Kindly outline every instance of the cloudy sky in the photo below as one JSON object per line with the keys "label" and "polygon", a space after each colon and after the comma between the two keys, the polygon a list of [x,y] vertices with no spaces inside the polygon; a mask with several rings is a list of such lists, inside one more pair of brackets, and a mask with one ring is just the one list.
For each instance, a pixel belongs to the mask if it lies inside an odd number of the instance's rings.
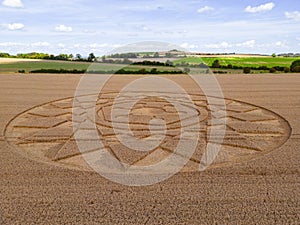
{"label": "cloudy sky", "polygon": [[95,0],[0,0],[0,52],[8,52],[14,54],[20,52],[30,52],[35,51],[53,53],[80,53],[84,55],[93,52],[99,56],[121,45],[143,41],[163,41],[178,45],[192,51],[211,52],[267,53],[266,54],[289,52],[300,52],[300,0],[276,0],[272,1],[252,0],[184,0],[113,0],[109,1]]}

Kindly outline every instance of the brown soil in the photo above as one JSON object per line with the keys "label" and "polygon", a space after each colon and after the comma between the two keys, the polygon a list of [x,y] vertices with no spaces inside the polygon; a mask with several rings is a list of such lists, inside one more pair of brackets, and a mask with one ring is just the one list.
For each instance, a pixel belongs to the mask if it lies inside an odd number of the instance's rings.
{"label": "brown soil", "polygon": [[[213,224],[296,224],[300,222],[299,210],[300,206],[299,161],[300,127],[299,123],[300,111],[300,75],[217,75],[226,99],[227,115],[227,125],[224,143],[216,136],[211,140],[206,140],[211,128],[210,112],[216,108],[208,108],[204,96],[187,76],[166,76],[184,87],[190,94],[195,104],[201,126],[198,148],[186,166],[176,175],[161,183],[144,187],[129,187],[114,183],[102,177],[87,166],[76,146],[73,136],[72,123],[72,105],[74,93],[81,76],[75,75],[0,75],[0,106],[0,128],[2,132],[0,138],[0,174],[1,180],[0,223],[9,224]],[[112,100],[125,83],[138,78],[137,76],[115,76],[99,96],[96,107],[97,115],[97,128],[104,138],[104,143],[108,150],[122,161],[137,166],[149,165],[167,157],[173,151],[178,135],[178,116],[171,105],[163,100],[155,98],[147,98],[135,105],[130,118],[131,128],[134,134],[140,138],[146,138],[150,135],[147,124],[154,115],[169,122],[170,132],[159,148],[148,153],[132,152],[120,144],[113,133],[109,117]],[[213,165],[203,173],[198,171],[199,161],[207,142],[222,143],[222,149]]]}

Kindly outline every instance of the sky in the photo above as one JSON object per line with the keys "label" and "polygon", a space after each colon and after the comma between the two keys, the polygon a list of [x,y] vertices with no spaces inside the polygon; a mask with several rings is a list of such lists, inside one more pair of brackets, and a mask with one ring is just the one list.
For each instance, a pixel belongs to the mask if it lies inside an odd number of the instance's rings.
{"label": "sky", "polygon": [[224,52],[272,54],[273,53],[300,53],[300,0],[276,0],[272,1],[254,0],[181,0],[112,0],[108,1],[96,0],[0,0],[0,52],[7,52],[11,54],[30,52],[45,52],[53,54],[68,53],[86,55],[93,51],[96,55],[102,55],[120,46],[143,41],[160,41],[174,44],[194,52]]}

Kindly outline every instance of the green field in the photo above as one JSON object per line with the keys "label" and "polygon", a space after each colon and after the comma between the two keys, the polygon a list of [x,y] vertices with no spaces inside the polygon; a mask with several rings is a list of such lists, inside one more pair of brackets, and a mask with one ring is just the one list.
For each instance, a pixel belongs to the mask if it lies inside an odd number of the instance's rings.
{"label": "green field", "polygon": [[86,63],[82,62],[78,63],[79,62],[74,63],[74,62],[54,61],[31,61],[33,62],[27,61],[22,62],[6,63],[0,64],[0,72],[4,73],[7,72],[17,72],[20,70],[24,70],[27,72],[34,70],[41,69],[62,69],[71,70],[75,69],[79,70],[83,70],[87,69],[90,65],[90,63]]}
{"label": "green field", "polygon": [[[0,63],[0,73],[15,73],[21,70],[25,70],[26,74],[31,71],[43,69],[68,70],[77,70],[100,71],[116,71],[122,69],[136,71],[141,69],[145,69],[148,71],[156,67],[158,71],[169,71],[180,70],[177,68],[165,66],[155,66],[135,65],[131,65],[108,63],[101,63],[79,62],[47,60],[42,60],[40,61],[28,61],[8,63]],[[291,63],[296,60],[299,60],[300,58],[270,57],[246,57],[242,58],[236,57],[202,57],[204,58],[196,57],[188,57],[174,61],[174,64],[179,64],[183,62],[196,65],[197,64],[204,63],[211,66],[214,61],[218,59],[220,62],[220,64],[226,66],[230,64],[233,66],[244,67],[256,67],[265,66],[271,68],[276,66],[285,67],[290,67]]]}
{"label": "green field", "polygon": [[103,63],[99,63],[79,62],[57,61],[50,61],[43,60],[39,61],[26,61],[22,62],[4,63],[0,64],[0,73],[5,73],[10,72],[14,73],[20,71],[18,70],[23,70],[27,73],[34,70],[46,69],[50,69],[61,70],[59,69],[68,70],[77,70],[100,71],[116,71],[122,69],[130,70],[135,71],[142,69],[150,70],[153,68],[157,68],[158,71],[174,71],[179,70],[178,68],[163,66],[164,67],[158,66],[154,66],[132,65],[121,64]]}
{"label": "green field", "polygon": [[277,66],[290,67],[293,61],[298,60],[300,59],[300,57],[296,58],[296,57],[287,58],[287,57],[246,57],[245,58],[241,57],[232,57],[228,58],[224,57],[202,57],[204,58],[198,57],[189,57],[185,58],[174,61],[175,64],[179,64],[183,62],[191,64],[197,64],[204,63],[208,65],[210,67],[215,60],[219,60],[221,65],[226,65],[224,66],[231,64],[232,66],[247,67],[253,67],[266,66],[270,68]]}

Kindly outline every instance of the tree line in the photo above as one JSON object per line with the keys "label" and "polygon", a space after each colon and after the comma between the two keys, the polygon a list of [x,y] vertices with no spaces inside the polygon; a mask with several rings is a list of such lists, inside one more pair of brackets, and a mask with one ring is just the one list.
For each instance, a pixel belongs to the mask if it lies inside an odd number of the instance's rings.
{"label": "tree line", "polygon": [[[94,70],[96,71],[90,70],[79,70],[73,69],[75,70],[57,69],[39,69],[30,71],[30,73],[45,73],[64,74],[85,74],[83,73],[90,74],[185,74],[186,72],[187,71],[177,70],[171,70],[173,71],[167,70],[157,70],[157,68],[153,68],[150,70],[148,70],[144,68],[136,70],[128,69],[122,69],[114,71],[115,70],[107,70],[109,71],[101,70]],[[20,69],[19,73],[25,73],[25,71]]]}
{"label": "tree line", "polygon": [[[251,67],[247,66],[247,67],[231,65],[232,64],[225,65],[221,65],[220,61],[219,60],[215,60],[210,67],[211,68],[216,69],[228,69],[239,70],[243,70],[244,73],[251,73],[251,70],[260,70],[269,71],[270,73],[283,72],[287,73],[290,72],[300,72],[300,60],[297,60],[292,63],[290,67],[282,66],[277,66],[271,67],[265,66]],[[176,66],[185,67],[190,67],[206,69],[209,68],[209,66],[203,63],[197,64],[199,65],[191,64],[190,64],[186,62],[181,62],[183,63],[176,64]]]}
{"label": "tree line", "polygon": [[[15,55],[11,55],[7,53],[0,52],[0,57],[5,58],[13,58],[36,59],[54,60],[73,61],[91,62],[96,61],[96,57],[93,52],[89,54],[88,57],[84,57],[80,54],[72,55],[74,54],[62,54],[56,55],[44,53],[39,53],[35,52],[29,53],[22,53]],[[272,73],[279,72],[286,72],[284,73],[293,72],[300,72],[300,60],[297,60],[292,63],[290,67],[277,66],[271,67],[264,66],[252,67],[246,67],[231,65],[232,64],[225,65],[221,65],[220,60],[215,60],[212,64],[211,68],[216,69],[238,69],[243,70],[244,73],[251,73],[251,70],[261,70],[268,71]],[[109,55],[107,59],[106,56],[102,56],[101,61],[97,62],[107,63],[128,64],[144,65],[161,66],[174,66],[173,62],[168,60],[164,63],[157,62],[153,61],[133,62],[128,59],[133,59],[138,57],[140,55],[137,53],[124,53],[118,54]],[[196,67],[200,68],[205,69],[209,68],[207,64],[201,63],[198,65],[191,64],[184,62],[175,65],[181,67]],[[159,58],[160,56],[158,52],[154,52],[153,58]],[[165,55],[170,57],[173,55]],[[172,54],[168,52],[167,54]]]}
{"label": "tree line", "polygon": [[14,58],[31,59],[35,59],[54,60],[73,61],[84,61],[91,62],[95,60],[96,58],[97,57],[93,54],[95,53],[90,53],[88,57],[84,57],[80,54],[76,54],[75,56],[72,54],[58,54],[58,55],[43,53],[31,52],[33,53],[20,53],[16,55],[12,55],[8,53],[6,53],[0,52],[0,57],[5,58]]}

